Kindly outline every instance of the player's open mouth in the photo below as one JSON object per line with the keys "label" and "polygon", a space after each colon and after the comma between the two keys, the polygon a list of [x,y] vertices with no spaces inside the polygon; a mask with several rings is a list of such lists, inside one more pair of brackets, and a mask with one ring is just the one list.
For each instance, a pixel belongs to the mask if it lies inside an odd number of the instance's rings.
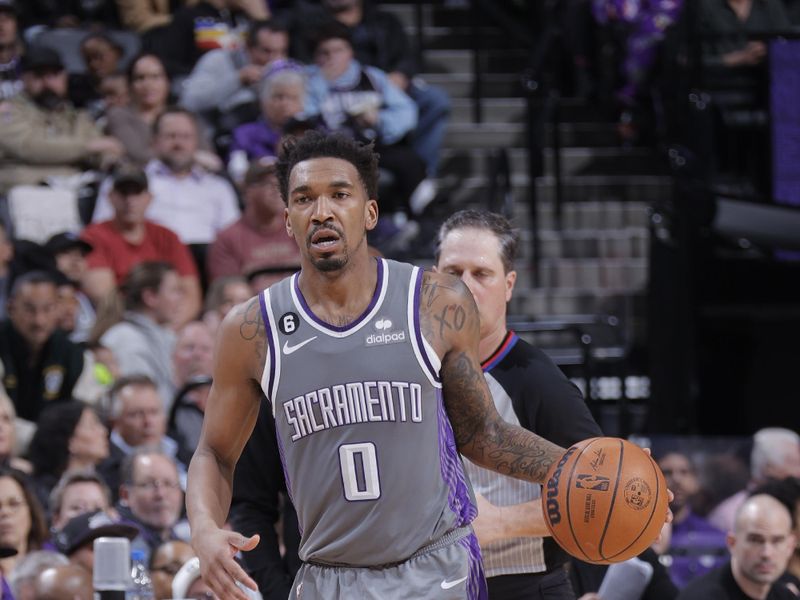
{"label": "player's open mouth", "polygon": [[335,232],[327,229],[317,231],[313,234],[310,241],[312,246],[319,249],[327,249],[335,245],[340,239],[339,235]]}

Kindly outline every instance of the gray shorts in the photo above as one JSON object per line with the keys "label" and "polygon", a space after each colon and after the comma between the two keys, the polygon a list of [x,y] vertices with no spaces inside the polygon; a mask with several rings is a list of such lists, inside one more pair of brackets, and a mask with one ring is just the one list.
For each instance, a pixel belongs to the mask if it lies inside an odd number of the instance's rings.
{"label": "gray shorts", "polygon": [[443,542],[437,542],[423,549],[404,562],[380,568],[366,567],[325,566],[320,564],[304,563],[295,579],[290,598],[300,600],[391,600],[395,599],[424,600],[487,600],[488,596],[480,552],[477,540],[469,527],[449,534]]}

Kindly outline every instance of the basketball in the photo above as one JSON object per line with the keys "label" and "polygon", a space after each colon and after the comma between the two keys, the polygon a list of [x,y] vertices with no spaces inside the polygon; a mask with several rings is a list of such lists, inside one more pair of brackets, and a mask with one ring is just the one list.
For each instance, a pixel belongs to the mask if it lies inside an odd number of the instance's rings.
{"label": "basketball", "polygon": [[555,541],[572,556],[589,563],[606,564],[621,562],[640,554],[656,540],[665,521],[668,508],[668,497],[665,479],[655,461],[639,446],[619,438],[599,437],[582,441],[570,447],[548,473],[542,496],[545,521]]}

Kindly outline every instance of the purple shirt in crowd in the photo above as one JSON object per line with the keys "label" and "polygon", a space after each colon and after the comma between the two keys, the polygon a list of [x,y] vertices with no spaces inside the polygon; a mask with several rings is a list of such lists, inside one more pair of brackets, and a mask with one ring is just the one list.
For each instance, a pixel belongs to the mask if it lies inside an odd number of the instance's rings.
{"label": "purple shirt in crowd", "polygon": [[673,522],[673,526],[669,552],[671,556],[670,576],[677,587],[682,589],[692,580],[727,562],[729,558],[726,542],[726,534],[713,526],[705,519],[691,512],[681,523]]}
{"label": "purple shirt in crowd", "polygon": [[277,156],[277,147],[281,137],[281,131],[272,127],[262,117],[258,121],[243,124],[235,128],[233,132],[233,138],[230,149],[231,153],[238,150],[244,150],[250,162],[266,156]]}

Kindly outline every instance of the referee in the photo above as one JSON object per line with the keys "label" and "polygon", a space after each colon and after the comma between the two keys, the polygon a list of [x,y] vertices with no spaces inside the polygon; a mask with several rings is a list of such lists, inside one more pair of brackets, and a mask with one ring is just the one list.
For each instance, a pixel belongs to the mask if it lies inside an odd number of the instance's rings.
{"label": "referee", "polygon": [[[528,344],[506,327],[506,308],[513,292],[516,276],[513,266],[519,239],[504,217],[487,211],[463,210],[452,215],[439,229],[435,270],[460,277],[470,290],[478,306],[481,324],[479,352],[485,376],[499,414],[508,422],[519,425],[564,448],[584,439],[603,435],[593,419],[580,392],[542,351]],[[472,483],[478,503],[479,515],[473,523],[481,547],[491,600],[575,599],[565,567],[568,557],[548,535],[540,502],[541,486],[501,475],[478,466],[465,459],[465,469]]]}

